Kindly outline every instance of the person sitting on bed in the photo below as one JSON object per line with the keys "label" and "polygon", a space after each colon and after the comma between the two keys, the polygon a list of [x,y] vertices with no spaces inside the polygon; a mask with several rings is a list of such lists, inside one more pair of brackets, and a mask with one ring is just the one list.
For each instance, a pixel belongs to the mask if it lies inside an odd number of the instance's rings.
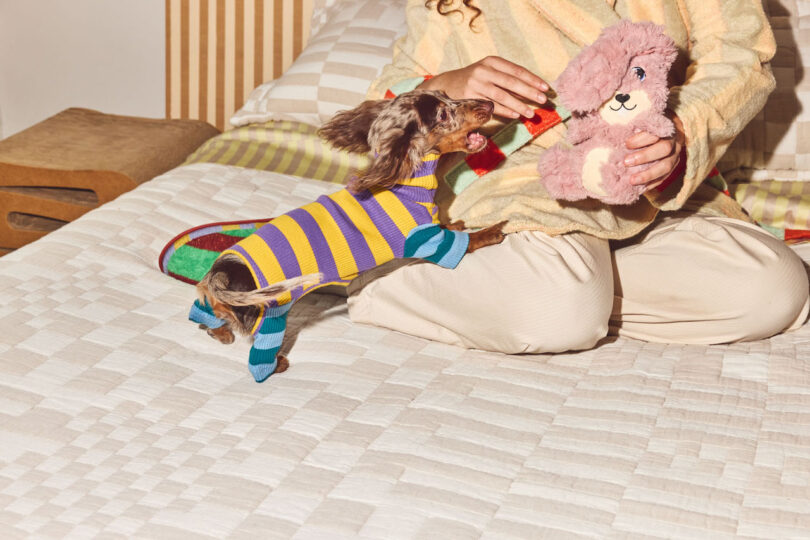
{"label": "person sitting on bed", "polygon": [[[677,134],[664,140],[641,131],[625,142],[632,152],[626,165],[654,164],[632,180],[650,187],[634,205],[609,207],[594,200],[562,205],[548,198],[536,176],[538,155],[565,136],[560,125],[542,134],[461,193],[449,208],[450,217],[475,228],[507,220],[510,233],[502,244],[471,254],[453,272],[428,264],[407,265],[381,277],[361,276],[352,288],[348,311],[352,319],[455,345],[507,353],[542,353],[590,349],[609,333],[653,342],[713,344],[765,338],[803,325],[810,306],[807,275],[800,259],[784,243],[753,224],[735,201],[703,181],[730,143],[764,104],[775,83],[767,63],[775,53],[774,38],[759,0],[655,2],[644,0],[572,0],[551,2],[528,0],[408,0],[408,34],[396,46],[393,61],[369,90],[369,98],[382,98],[391,87],[443,90],[452,98],[485,98],[495,101],[495,113],[506,121],[534,114],[531,109],[547,101],[552,82],[579,50],[597,37],[602,30],[623,18],[661,23],[679,47],[679,57],[672,70],[670,106]],[[680,158],[686,160],[685,174],[663,191],[655,189],[676,167]]]}

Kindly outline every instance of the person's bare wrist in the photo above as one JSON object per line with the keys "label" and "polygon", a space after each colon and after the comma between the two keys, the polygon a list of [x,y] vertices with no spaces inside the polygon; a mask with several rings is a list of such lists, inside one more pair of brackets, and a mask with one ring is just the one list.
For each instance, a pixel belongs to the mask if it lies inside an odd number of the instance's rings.
{"label": "person's bare wrist", "polygon": [[438,91],[443,91],[452,99],[460,99],[466,97],[455,91],[452,85],[452,81],[449,75],[450,72],[445,72],[428,78],[416,87],[421,90]]}
{"label": "person's bare wrist", "polygon": [[441,74],[440,75],[428,77],[415,88],[423,90],[443,90],[442,86],[442,82],[443,78]]}

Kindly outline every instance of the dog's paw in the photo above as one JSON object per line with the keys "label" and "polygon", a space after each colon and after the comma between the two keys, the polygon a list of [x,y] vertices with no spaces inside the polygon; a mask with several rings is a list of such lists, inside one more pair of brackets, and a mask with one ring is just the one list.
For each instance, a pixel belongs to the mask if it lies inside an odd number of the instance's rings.
{"label": "dog's paw", "polygon": [[277,361],[277,365],[276,369],[274,373],[281,373],[285,371],[289,368],[289,362],[286,357],[280,354],[276,356]]}
{"label": "dog's paw", "polygon": [[232,344],[235,340],[235,336],[230,328],[227,324],[215,329],[209,328],[206,330],[209,336],[210,336],[224,344]]}
{"label": "dog's paw", "polygon": [[503,230],[508,221],[505,220],[483,230],[485,231],[489,231],[493,244],[500,243],[504,240],[506,235]]}
{"label": "dog's paw", "polygon": [[467,251],[469,253],[486,246],[498,244],[502,242],[506,235],[503,231],[504,226],[506,225],[507,221],[501,221],[501,222],[486,228],[474,232],[470,234],[469,244]]}
{"label": "dog's paw", "polygon": [[457,220],[448,224],[444,227],[446,230],[455,231],[464,231],[466,228],[466,223],[462,220]]}

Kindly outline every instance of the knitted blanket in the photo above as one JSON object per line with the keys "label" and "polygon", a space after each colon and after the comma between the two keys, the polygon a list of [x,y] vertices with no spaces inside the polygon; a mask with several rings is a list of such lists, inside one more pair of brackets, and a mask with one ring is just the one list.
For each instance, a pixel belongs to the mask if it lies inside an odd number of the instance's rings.
{"label": "knitted blanket", "polygon": [[270,222],[271,218],[266,219],[219,222],[197,226],[181,233],[168,242],[161,252],[158,261],[158,265],[161,271],[171,277],[190,284],[197,284],[211,267],[213,263],[223,251],[230,248],[246,237],[254,233],[263,225]]}

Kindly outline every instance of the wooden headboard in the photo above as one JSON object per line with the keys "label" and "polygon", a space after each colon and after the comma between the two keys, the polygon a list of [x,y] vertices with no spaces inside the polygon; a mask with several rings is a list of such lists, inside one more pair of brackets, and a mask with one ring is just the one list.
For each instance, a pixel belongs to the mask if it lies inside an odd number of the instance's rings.
{"label": "wooden headboard", "polygon": [[314,0],[166,0],[166,115],[170,118],[190,118],[204,120],[221,129],[229,128],[228,119],[242,104],[252,89],[263,82],[276,78],[289,66],[302,50],[309,35]]}

